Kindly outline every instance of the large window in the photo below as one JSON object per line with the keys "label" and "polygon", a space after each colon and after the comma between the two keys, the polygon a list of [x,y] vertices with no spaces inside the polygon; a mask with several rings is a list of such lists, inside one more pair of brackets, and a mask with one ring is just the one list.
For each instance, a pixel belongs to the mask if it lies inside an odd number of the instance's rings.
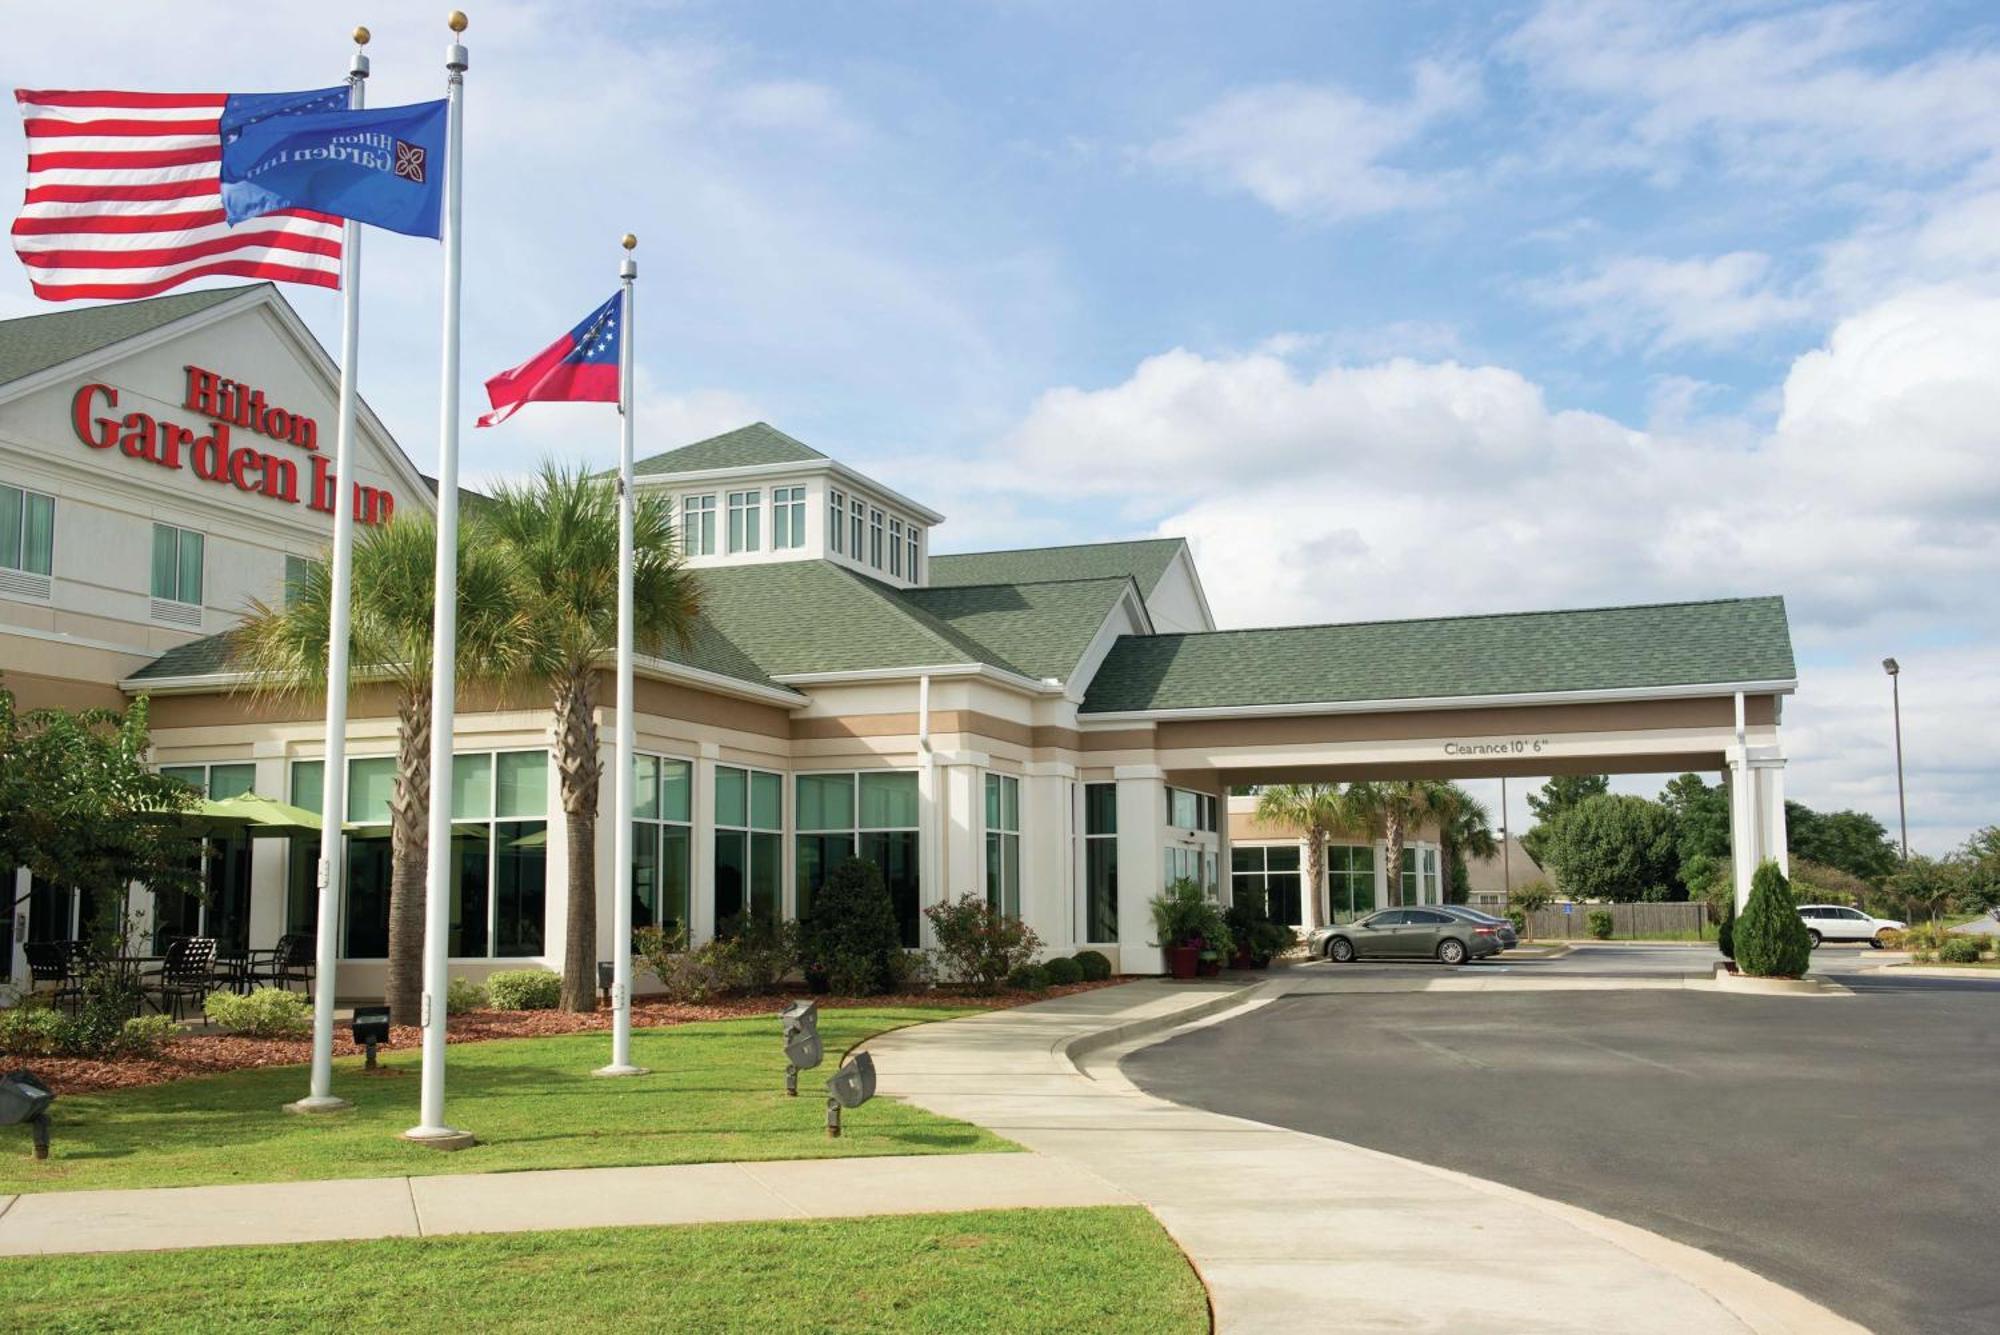
{"label": "large window", "polygon": [[876,569],[882,569],[884,562],[883,544],[884,540],[884,511],[871,508],[869,530],[869,565]]}
{"label": "large window", "polygon": [[907,532],[907,578],[913,583],[921,583],[920,566],[920,547],[919,536],[920,530],[915,523],[910,523]]}
{"label": "large window", "polygon": [[199,606],[203,598],[204,534],[161,523],[155,523],[151,587],[153,598]]}
{"label": "large window", "polygon": [[706,556],[716,554],[716,498],[713,494],[685,496],[682,502],[682,553],[688,556]]}
{"label": "large window", "polygon": [[1332,922],[1347,922],[1375,911],[1375,849],[1370,845],[1331,844],[1326,851],[1327,891]]}
{"label": "large window", "polygon": [[1020,783],[1017,777],[990,773],[985,776],[985,813],[986,895],[989,905],[1007,917],[1020,918],[1021,848],[1019,811]]}
{"label": "large window", "polygon": [[[463,753],[455,758],[451,781],[452,839],[448,892],[452,903],[449,954],[456,958],[513,958],[542,955],[546,948],[546,888],[548,760],[546,750]],[[349,761],[347,800],[347,870],[341,917],[343,958],[378,959],[387,957],[391,863],[390,803],[395,783],[394,757],[359,757]],[[288,931],[312,933],[317,923],[317,840],[294,839],[288,893]],[[323,795],[323,761],[294,761],[291,782],[293,804],[318,812]]]}
{"label": "large window", "polygon": [[805,546],[806,489],[802,486],[773,488],[772,497],[772,545],[774,550],[799,549]]}
{"label": "large window", "polygon": [[633,891],[632,925],[635,930],[658,925],[671,937],[686,933],[690,903],[692,818],[692,764],[688,760],[642,755],[636,757],[634,778]]}
{"label": "large window", "polygon": [[1090,943],[1114,943],[1118,941],[1117,793],[1115,783],[1093,783],[1084,786],[1084,938]]}
{"label": "large window", "polygon": [[731,553],[751,552],[761,550],[760,519],[762,504],[762,491],[732,491],[727,494],[727,550]]}
{"label": "large window", "polygon": [[828,542],[831,552],[835,554],[843,554],[845,549],[844,539],[845,521],[845,498],[840,490],[831,490],[829,494],[829,517]]}
{"label": "large window", "polygon": [[1169,787],[1166,791],[1166,824],[1177,828],[1200,832],[1217,832],[1217,800],[1210,795],[1188,790]]}
{"label": "large window", "polygon": [[[171,890],[156,891],[154,906],[154,953],[164,953],[166,942],[175,937],[214,937],[219,954],[240,957],[249,947],[251,900],[251,842],[246,833],[212,836],[202,841],[201,872],[207,903],[193,895]],[[256,767],[250,763],[162,766],[160,773],[191,785],[213,799],[224,799],[252,791]]]}
{"label": "large window", "polygon": [[864,558],[864,542],[866,506],[863,500],[857,497],[850,501],[850,528],[851,542],[850,553],[854,562],[861,563]]}
{"label": "large window", "polygon": [[1303,923],[1300,872],[1300,848],[1295,844],[1276,845],[1234,845],[1231,849],[1232,902],[1263,910],[1273,921],[1296,926]]}
{"label": "large window", "polygon": [[890,575],[900,577],[902,573],[902,540],[903,526],[900,518],[891,517],[889,521],[889,530],[888,549],[889,569]]}
{"label": "large window", "polygon": [[855,855],[874,863],[880,872],[894,907],[904,946],[918,946],[921,903],[917,774],[905,771],[865,771],[798,775],[796,782],[797,808],[797,908],[801,917],[809,911],[812,897],[838,862]]}
{"label": "large window", "polygon": [[1399,899],[1393,890],[1391,898],[1402,905],[1439,902],[1437,850],[1434,846],[1406,845],[1403,851]]}
{"label": "large window", "polygon": [[782,777],[775,773],[719,765],[715,772],[715,825],[714,922],[718,934],[729,935],[738,930],[746,918],[773,923],[781,918],[782,834]]}
{"label": "large window", "polygon": [[55,502],[52,497],[0,483],[0,568],[44,576],[51,575]]}

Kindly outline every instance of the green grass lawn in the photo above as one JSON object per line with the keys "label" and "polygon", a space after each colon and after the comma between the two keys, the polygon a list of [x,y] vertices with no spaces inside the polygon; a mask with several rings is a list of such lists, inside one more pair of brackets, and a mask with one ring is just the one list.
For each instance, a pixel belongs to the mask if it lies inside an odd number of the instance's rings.
{"label": "green grass lawn", "polygon": [[454,1045],[448,1053],[447,1118],[483,1143],[453,1154],[408,1144],[397,1135],[418,1121],[418,1053],[384,1053],[382,1071],[364,1075],[357,1058],[336,1063],[335,1091],[357,1103],[352,1111],[312,1117],[284,1113],[280,1106],[307,1091],[304,1067],[271,1067],[122,1091],[59,1097],[53,1109],[52,1157],[41,1164],[28,1157],[25,1129],[0,1133],[0,1193],[276,1181],[597,1166],[1006,1150],[1014,1147],[986,1131],[884,1098],[846,1115],[842,1139],[824,1136],[824,1082],[843,1050],[867,1036],[903,1025],[969,1013],[959,1009],[828,1009],[819,1016],[827,1057],[821,1068],[801,1074],[799,1098],[784,1096],[782,1047],[775,1018],[713,1022],[634,1032],[634,1059],[654,1074],[630,1079],[598,1079],[587,1074],[608,1059],[609,1035],[596,1033]]}
{"label": "green grass lawn", "polygon": [[42,1331],[480,1330],[492,1331],[641,1329],[683,1332],[1016,1331],[1205,1332],[1209,1320],[1201,1282],[1159,1224],[1141,1208],[1002,1211],[779,1223],[721,1224],[17,1259],[0,1264],[0,1303]]}

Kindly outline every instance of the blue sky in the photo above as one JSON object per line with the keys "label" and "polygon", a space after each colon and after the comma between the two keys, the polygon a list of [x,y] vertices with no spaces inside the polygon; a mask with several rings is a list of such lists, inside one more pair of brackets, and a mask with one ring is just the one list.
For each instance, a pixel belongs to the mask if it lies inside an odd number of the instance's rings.
{"label": "blue sky", "polygon": [[[664,448],[759,416],[945,510],[939,549],[1174,533],[1189,535],[1224,624],[1348,619],[1774,592],[1787,595],[1805,679],[1786,716],[1794,796],[1894,816],[1883,654],[1904,661],[1914,843],[1937,852],[1999,816],[2000,713],[1991,701],[2000,562],[2000,16],[1984,3],[1544,2],[1514,4],[480,4],[469,11],[467,387],[566,330],[611,289],[620,231],[641,235],[642,448]],[[78,4],[15,26],[0,66],[16,85],[265,89],[331,82],[345,66],[347,20],[374,27],[375,104],[436,96],[442,14],[192,0],[176,5]],[[379,233],[368,240],[362,388],[422,466],[434,459],[436,247]],[[613,432],[588,410],[548,409],[468,437],[468,477],[518,473],[547,453],[610,452]],[[329,343],[337,327],[332,295],[288,293]],[[0,282],[0,313],[34,307],[13,267]]]}

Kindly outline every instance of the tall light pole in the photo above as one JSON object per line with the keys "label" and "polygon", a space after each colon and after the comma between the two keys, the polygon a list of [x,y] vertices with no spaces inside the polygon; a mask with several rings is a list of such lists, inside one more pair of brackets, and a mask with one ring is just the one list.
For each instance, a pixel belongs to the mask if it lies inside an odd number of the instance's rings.
{"label": "tall light pole", "polygon": [[1898,790],[1901,852],[1902,860],[1907,862],[1909,856],[1903,756],[1900,723],[1899,664],[1894,657],[1883,659],[1882,665],[1892,684],[1892,701]]}

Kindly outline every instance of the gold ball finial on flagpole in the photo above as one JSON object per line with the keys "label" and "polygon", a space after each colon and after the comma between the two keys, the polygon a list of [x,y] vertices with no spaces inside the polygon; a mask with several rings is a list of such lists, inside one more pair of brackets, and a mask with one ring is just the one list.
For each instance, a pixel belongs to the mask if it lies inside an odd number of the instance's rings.
{"label": "gold ball finial on flagpole", "polygon": [[364,46],[371,40],[370,30],[364,26],[357,26],[353,33],[353,40],[357,45]]}
{"label": "gold ball finial on flagpole", "polygon": [[626,233],[622,238],[621,243],[622,247],[629,252],[636,248],[637,242],[636,234]]}
{"label": "gold ball finial on flagpole", "polygon": [[453,10],[448,17],[448,25],[453,32],[462,33],[468,25],[468,18],[462,10]]}

